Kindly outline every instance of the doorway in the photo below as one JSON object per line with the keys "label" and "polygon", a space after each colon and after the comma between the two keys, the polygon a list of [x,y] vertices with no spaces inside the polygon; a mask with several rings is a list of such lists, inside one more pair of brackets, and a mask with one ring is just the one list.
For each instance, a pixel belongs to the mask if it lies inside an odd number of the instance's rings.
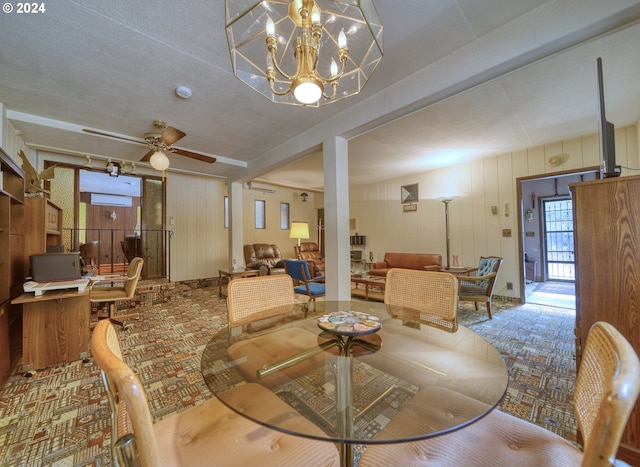
{"label": "doorway", "polygon": [[575,258],[573,248],[573,212],[569,184],[595,179],[595,170],[583,172],[549,174],[542,177],[523,178],[519,180],[521,236],[521,274],[521,301],[527,303],[575,309]]}

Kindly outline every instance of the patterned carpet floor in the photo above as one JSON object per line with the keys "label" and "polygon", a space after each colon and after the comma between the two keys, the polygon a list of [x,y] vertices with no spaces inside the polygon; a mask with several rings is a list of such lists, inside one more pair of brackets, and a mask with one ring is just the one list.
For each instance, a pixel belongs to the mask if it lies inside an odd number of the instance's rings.
{"label": "patterned carpet floor", "polygon": [[[34,376],[26,378],[19,364],[0,392],[0,465],[7,467],[21,466],[45,466],[62,467],[111,465],[108,405],[96,366],[90,358],[87,364],[79,361],[38,371]],[[495,300],[493,305],[494,319],[490,321],[484,311],[475,312],[472,304],[460,304],[460,321],[486,338],[501,352],[509,369],[509,388],[501,407],[505,411],[531,421],[574,441],[576,437],[576,425],[573,413],[572,396],[575,377],[573,325],[575,315],[573,310],[531,305],[519,305]],[[126,331],[119,331],[125,359],[138,373],[148,394],[154,419],[158,420],[195,405],[212,396],[204,383],[200,370],[200,355],[211,336],[226,323],[226,305],[218,298],[217,287],[187,289],[178,299],[142,309],[142,318]]]}

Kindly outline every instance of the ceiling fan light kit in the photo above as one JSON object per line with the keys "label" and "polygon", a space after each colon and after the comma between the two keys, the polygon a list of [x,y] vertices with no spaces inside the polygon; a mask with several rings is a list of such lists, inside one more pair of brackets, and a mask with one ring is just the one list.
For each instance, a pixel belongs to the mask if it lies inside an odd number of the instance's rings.
{"label": "ceiling fan light kit", "polygon": [[[122,140],[137,144],[146,144],[152,148],[142,157],[141,162],[150,162],[154,169],[164,171],[169,167],[170,162],[166,154],[168,152],[207,163],[214,163],[217,159],[214,157],[173,147],[173,144],[186,136],[186,133],[178,129],[166,125],[165,121],[157,119],[152,122],[155,130],[144,134],[143,140],[138,139],[134,139],[121,135],[105,133],[100,131],[84,128],[83,132],[95,135]],[[156,162],[152,162],[150,158],[159,152],[163,154],[155,158]],[[135,163],[133,166],[135,171]]]}
{"label": "ceiling fan light kit", "polygon": [[160,150],[156,150],[150,158],[150,163],[153,168],[159,171],[164,171],[168,169],[170,165],[170,161],[164,152]]}
{"label": "ceiling fan light kit", "polygon": [[246,84],[276,103],[316,107],[358,94],[375,69],[382,57],[383,26],[372,0],[267,0],[244,2],[225,0],[225,22],[228,42],[234,74]]}

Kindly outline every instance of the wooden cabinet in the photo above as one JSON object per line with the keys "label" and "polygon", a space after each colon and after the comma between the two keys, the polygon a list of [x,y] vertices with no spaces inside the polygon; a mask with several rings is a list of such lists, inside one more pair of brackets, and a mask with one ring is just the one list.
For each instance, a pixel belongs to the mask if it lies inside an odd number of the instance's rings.
{"label": "wooden cabinet", "polygon": [[25,200],[26,209],[25,222],[26,239],[25,250],[25,256],[36,254],[47,253],[47,246],[58,246],[62,245],[62,211],[52,202],[49,199],[40,197],[27,197]]}
{"label": "wooden cabinet", "polygon": [[[574,243],[576,266],[576,353],[578,369],[582,352],[590,328],[595,321],[606,321],[615,326],[631,343],[639,355],[640,353],[640,253],[640,175],[583,182],[570,185],[573,198],[574,230]],[[637,403],[621,441],[618,457],[633,465],[640,465],[640,411]]]}
{"label": "wooden cabinet", "polygon": [[48,291],[44,295],[37,297],[30,293],[24,294],[12,301],[23,305],[23,368],[27,371],[35,370],[80,359],[86,358],[88,351],[90,320],[90,310],[89,291],[79,292],[75,290]]}
{"label": "wooden cabinet", "polygon": [[0,147],[0,387],[5,383],[13,358],[17,356],[11,350],[11,334],[14,322],[18,321],[20,316],[14,316],[9,303],[11,299],[17,296],[22,292],[21,288],[26,274],[26,265],[24,257],[24,173],[13,160]]}

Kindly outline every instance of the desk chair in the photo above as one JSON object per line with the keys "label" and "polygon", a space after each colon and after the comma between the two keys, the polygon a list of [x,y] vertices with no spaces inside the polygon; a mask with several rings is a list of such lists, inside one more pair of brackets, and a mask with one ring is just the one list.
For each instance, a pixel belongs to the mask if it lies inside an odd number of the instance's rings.
{"label": "desk chair", "polygon": [[285,269],[288,275],[295,281],[302,284],[294,287],[293,289],[295,293],[308,296],[309,298],[307,304],[312,301],[314,302],[317,297],[325,296],[325,291],[324,276],[312,277],[310,273],[307,260],[294,260],[288,259],[284,261]]}
{"label": "desk chair", "polygon": [[85,266],[90,267],[91,271],[96,271],[98,264],[100,240],[94,240],[88,242],[84,244],[79,246],[80,255],[84,262],[85,262]]}
{"label": "desk chair", "polygon": [[[139,280],[144,262],[142,258],[136,257],[130,262],[126,276],[105,276],[104,279],[90,282],[90,302],[99,303],[109,302],[109,311],[107,319],[113,323],[118,325],[124,327],[124,323],[122,320],[132,317],[139,317],[139,314],[121,315],[116,320],[115,315],[116,302],[126,300],[131,300],[134,296],[137,284]],[[121,282],[121,285],[117,286],[95,287],[95,285],[104,282],[111,282],[109,283]]]}
{"label": "desk chair", "polygon": [[[632,346],[611,324],[597,321],[590,329],[577,377],[574,398],[575,414],[585,443],[582,451],[563,438],[537,425],[495,409],[479,421],[451,433],[426,440],[403,444],[369,446],[360,460],[359,467],[379,467],[392,465],[413,466],[520,466],[524,467],[559,466],[609,467],[615,464],[615,457],[624,430],[640,391],[640,362]],[[460,400],[449,409],[449,416],[455,416],[455,412],[470,403],[465,396],[460,395]],[[393,420],[383,429],[403,430],[399,423],[392,426]]]}
{"label": "desk chair", "polygon": [[457,317],[458,297],[458,282],[452,274],[440,272],[393,268],[386,273],[384,301],[391,316],[402,314],[404,319],[410,321],[411,312],[418,317],[420,321],[450,332],[455,332],[458,327]]}
{"label": "desk chair", "polygon": [[[92,354],[101,371],[101,375],[108,397],[111,413],[111,437],[113,464],[122,467],[145,467],[264,466],[279,467],[318,466],[327,467],[339,465],[338,451],[332,443],[306,439],[268,429],[251,421],[232,411],[214,397],[188,410],[165,417],[154,424],[143,385],[136,374],[122,359],[122,353],[115,329],[109,321],[103,320],[98,323],[93,332],[91,343]],[[247,383],[230,390],[233,396],[244,403],[245,407],[256,406],[263,408],[270,418],[289,420],[289,428],[295,431],[311,423],[266,388],[256,383]]]}

